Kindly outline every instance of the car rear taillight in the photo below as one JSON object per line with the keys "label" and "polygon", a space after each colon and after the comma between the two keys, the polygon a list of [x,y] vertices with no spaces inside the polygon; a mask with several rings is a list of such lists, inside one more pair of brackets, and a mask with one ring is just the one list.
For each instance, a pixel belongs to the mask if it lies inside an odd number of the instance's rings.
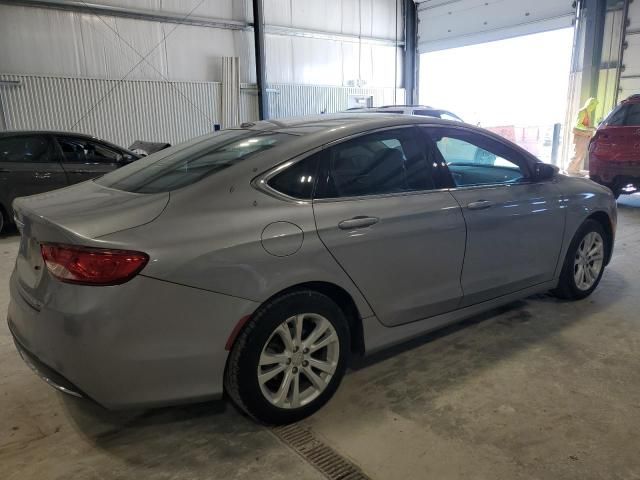
{"label": "car rear taillight", "polygon": [[147,263],[149,258],[147,254],[141,252],[77,246],[71,245],[42,243],[41,248],[42,256],[49,271],[54,277],[64,282],[87,285],[115,285],[125,283],[141,271]]}

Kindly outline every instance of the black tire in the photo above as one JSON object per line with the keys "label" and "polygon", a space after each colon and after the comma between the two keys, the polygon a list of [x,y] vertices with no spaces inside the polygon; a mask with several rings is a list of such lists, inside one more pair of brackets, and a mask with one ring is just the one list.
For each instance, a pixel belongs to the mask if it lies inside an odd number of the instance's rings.
{"label": "black tire", "polygon": [[617,200],[620,196],[622,194],[622,190],[621,188],[616,186],[613,186],[609,188],[611,189],[615,199]]}
{"label": "black tire", "polygon": [[[331,298],[318,292],[310,290],[298,290],[280,296],[261,307],[246,324],[236,340],[229,356],[225,373],[225,390],[234,403],[251,417],[261,423],[276,425],[292,423],[311,415],[323,406],[335,393],[345,372],[350,350],[350,332],[345,314]],[[320,315],[330,322],[338,336],[339,358],[335,370],[326,386],[318,396],[307,404],[298,408],[280,408],[271,403],[265,396],[261,390],[257,375],[259,361],[263,348],[274,331],[288,318],[301,313],[307,313]]]}
{"label": "black tire", "polygon": [[4,214],[3,208],[0,205],[0,232],[1,234],[5,225]]}
{"label": "black tire", "polygon": [[571,242],[565,258],[558,285],[553,292],[557,297],[569,300],[579,300],[587,297],[596,289],[602,277],[605,267],[605,261],[603,259],[600,271],[593,285],[588,290],[583,290],[577,287],[574,275],[574,264],[576,255],[579,247],[582,241],[589,233],[594,232],[598,233],[603,239],[605,258],[610,247],[610,240],[601,224],[594,220],[588,219],[580,226]]}

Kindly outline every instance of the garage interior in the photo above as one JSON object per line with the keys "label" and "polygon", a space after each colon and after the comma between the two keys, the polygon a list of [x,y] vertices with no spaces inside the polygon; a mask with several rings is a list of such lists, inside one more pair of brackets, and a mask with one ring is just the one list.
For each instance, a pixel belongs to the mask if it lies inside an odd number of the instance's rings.
{"label": "garage interior", "polygon": [[[240,413],[227,399],[174,407],[113,412],[87,401],[57,393],[31,372],[17,353],[6,322],[0,322],[0,463],[5,479],[205,479],[218,478],[383,479],[640,478],[640,374],[638,352],[640,345],[640,252],[640,193],[620,196],[614,256],[594,294],[580,302],[565,302],[548,295],[535,295],[353,363],[332,401],[311,417],[289,427],[263,427]],[[127,148],[136,141],[178,143],[241,123],[303,115],[333,113],[364,106],[428,104],[461,115],[488,107],[473,78],[495,72],[469,71],[463,82],[455,82],[465,113],[437,99],[456,97],[456,91],[437,93],[424,78],[439,75],[438,89],[445,87],[447,72],[427,70],[432,52],[446,58],[449,49],[475,48],[480,56],[484,44],[531,38],[526,47],[536,49],[536,35],[570,30],[571,45],[558,113],[528,125],[521,117],[483,124],[559,167],[567,168],[572,154],[572,125],[579,109],[590,96],[599,100],[594,119],[601,122],[620,101],[640,91],[640,2],[636,0],[586,0],[572,1],[476,0],[97,0],[91,3],[71,0],[0,0],[0,130],[54,130],[88,134]],[[19,248],[20,233],[12,226],[0,233],[0,314],[4,317],[9,305],[9,280]],[[525,112],[551,93],[542,91],[514,93],[490,101]],[[518,72],[494,76],[500,90],[517,92]],[[518,53],[524,58],[541,53],[524,50]]]}

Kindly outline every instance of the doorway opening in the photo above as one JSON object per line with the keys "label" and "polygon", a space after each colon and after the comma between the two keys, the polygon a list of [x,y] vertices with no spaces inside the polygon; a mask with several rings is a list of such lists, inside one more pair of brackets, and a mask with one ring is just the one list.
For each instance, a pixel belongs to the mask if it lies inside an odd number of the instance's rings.
{"label": "doorway opening", "polygon": [[421,104],[449,110],[462,118],[465,122],[487,128],[522,146],[545,162],[558,164],[566,114],[568,87],[574,37],[573,27],[556,30],[485,43],[420,54],[419,89],[419,99]]}

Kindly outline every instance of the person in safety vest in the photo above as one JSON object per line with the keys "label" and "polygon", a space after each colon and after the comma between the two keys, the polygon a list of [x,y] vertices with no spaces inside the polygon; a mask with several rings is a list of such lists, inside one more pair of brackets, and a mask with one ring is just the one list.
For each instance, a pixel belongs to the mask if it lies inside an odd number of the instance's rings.
{"label": "person in safety vest", "polygon": [[576,124],[573,129],[574,154],[567,169],[568,173],[575,174],[579,173],[584,167],[586,157],[588,149],[589,142],[596,129],[595,122],[595,110],[598,102],[595,98],[591,97],[586,102],[582,108],[578,111]]}

